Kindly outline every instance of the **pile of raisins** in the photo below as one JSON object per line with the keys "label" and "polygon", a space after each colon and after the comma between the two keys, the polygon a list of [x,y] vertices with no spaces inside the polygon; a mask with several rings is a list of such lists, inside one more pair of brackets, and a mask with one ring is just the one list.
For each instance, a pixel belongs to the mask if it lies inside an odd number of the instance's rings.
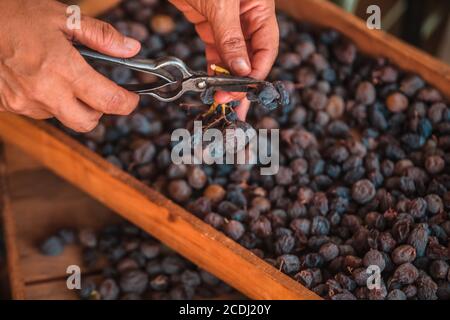
{"label": "pile of raisins", "polygon": [[[90,279],[82,281],[79,298],[89,300],[149,300],[182,300],[196,298],[214,298],[226,295],[238,296],[234,290],[211,274],[197,267],[168,248],[163,245],[145,232],[132,224],[126,222],[107,226],[97,233],[90,229],[82,229],[78,231],[71,229],[62,229],[41,243],[40,249],[43,254],[54,256],[62,253],[65,245],[74,244],[81,246],[84,265],[90,267],[98,266],[102,260],[102,264],[104,267],[99,281]],[[104,266],[105,259],[108,265]]]}
{"label": "pile of raisins", "polygon": [[[78,137],[87,146],[113,163],[174,200],[266,261],[278,268],[321,296],[330,299],[450,299],[450,107],[440,93],[416,75],[403,72],[383,58],[374,59],[360,54],[354,45],[334,30],[320,30],[298,23],[282,14],[278,14],[281,40],[279,56],[267,81],[282,81],[290,101],[281,108],[270,110],[256,104],[251,107],[247,121],[255,128],[281,129],[280,171],[274,176],[262,176],[258,165],[220,165],[190,166],[172,164],[170,158],[170,134],[175,129],[185,127],[192,115],[179,107],[177,103],[163,103],[145,98],[135,113],[127,117],[105,117],[93,132]],[[164,2],[157,6],[148,5],[146,1],[127,1],[104,17],[123,32],[144,42],[141,55],[152,57],[174,55],[186,60],[193,69],[206,68],[202,44],[191,25],[183,19],[178,11]],[[368,266],[377,266],[382,279],[379,289],[367,289]],[[102,70],[115,80],[139,80],[130,72],[123,73],[113,68]],[[249,96],[254,100],[269,101],[274,97],[267,93],[268,97]],[[198,96],[185,98],[187,103],[198,103]]]}

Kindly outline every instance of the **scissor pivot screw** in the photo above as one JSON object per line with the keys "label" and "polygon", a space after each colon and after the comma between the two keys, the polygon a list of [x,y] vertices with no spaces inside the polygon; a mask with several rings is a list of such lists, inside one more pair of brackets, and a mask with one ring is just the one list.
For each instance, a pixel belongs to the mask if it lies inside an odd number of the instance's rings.
{"label": "scissor pivot screw", "polygon": [[202,81],[197,83],[197,87],[200,89],[204,89],[206,86],[207,85],[205,81]]}

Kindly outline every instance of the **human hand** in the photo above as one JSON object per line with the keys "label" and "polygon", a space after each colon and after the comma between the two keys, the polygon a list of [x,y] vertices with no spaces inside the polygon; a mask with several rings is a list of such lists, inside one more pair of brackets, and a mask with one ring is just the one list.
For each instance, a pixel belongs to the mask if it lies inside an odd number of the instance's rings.
{"label": "human hand", "polygon": [[[186,17],[190,22],[194,23],[197,32],[206,45],[206,56],[208,63],[208,69],[211,64],[215,64],[226,67],[234,74],[240,76],[247,76],[262,80],[267,76],[274,62],[278,52],[279,38],[278,26],[275,13],[275,5],[274,0],[176,0],[170,0]],[[241,121],[245,119],[250,104],[243,93],[234,93],[218,92],[215,97],[217,102],[224,103],[233,100],[241,100],[240,106],[235,108]]]}
{"label": "human hand", "polygon": [[66,126],[81,132],[90,131],[96,126],[102,114],[129,114],[137,105],[139,98],[136,94],[127,91],[98,73],[86,62],[72,45],[72,41],[76,41],[99,52],[117,57],[132,57],[140,51],[139,41],[125,37],[108,24],[92,18],[82,16],[80,29],[71,30],[67,27],[66,6],[53,0],[0,0],[0,17],[2,21],[0,27],[0,109],[28,116],[37,119],[56,117]]}

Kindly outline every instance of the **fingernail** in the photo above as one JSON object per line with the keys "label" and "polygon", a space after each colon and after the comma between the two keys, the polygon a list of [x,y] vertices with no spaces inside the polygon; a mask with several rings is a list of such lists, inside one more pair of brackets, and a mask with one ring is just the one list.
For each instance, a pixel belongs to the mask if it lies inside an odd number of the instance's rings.
{"label": "fingernail", "polygon": [[249,73],[251,70],[250,66],[249,65],[245,59],[241,58],[236,58],[238,59],[233,60],[230,65],[233,71],[236,73],[244,75]]}
{"label": "fingernail", "polygon": [[133,51],[133,52],[139,49],[140,45],[140,44],[137,40],[127,37],[126,37],[124,42],[125,46],[126,47],[128,51]]}

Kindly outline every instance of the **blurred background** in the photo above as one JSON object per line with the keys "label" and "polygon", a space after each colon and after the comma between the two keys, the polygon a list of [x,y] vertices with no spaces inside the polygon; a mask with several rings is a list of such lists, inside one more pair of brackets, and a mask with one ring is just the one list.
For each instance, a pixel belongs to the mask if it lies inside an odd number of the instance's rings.
{"label": "blurred background", "polygon": [[444,61],[450,64],[450,0],[430,0],[426,1],[422,0],[330,0],[347,11],[365,20],[370,16],[366,12],[368,6],[373,5],[378,5],[381,10],[381,23],[382,29]]}

